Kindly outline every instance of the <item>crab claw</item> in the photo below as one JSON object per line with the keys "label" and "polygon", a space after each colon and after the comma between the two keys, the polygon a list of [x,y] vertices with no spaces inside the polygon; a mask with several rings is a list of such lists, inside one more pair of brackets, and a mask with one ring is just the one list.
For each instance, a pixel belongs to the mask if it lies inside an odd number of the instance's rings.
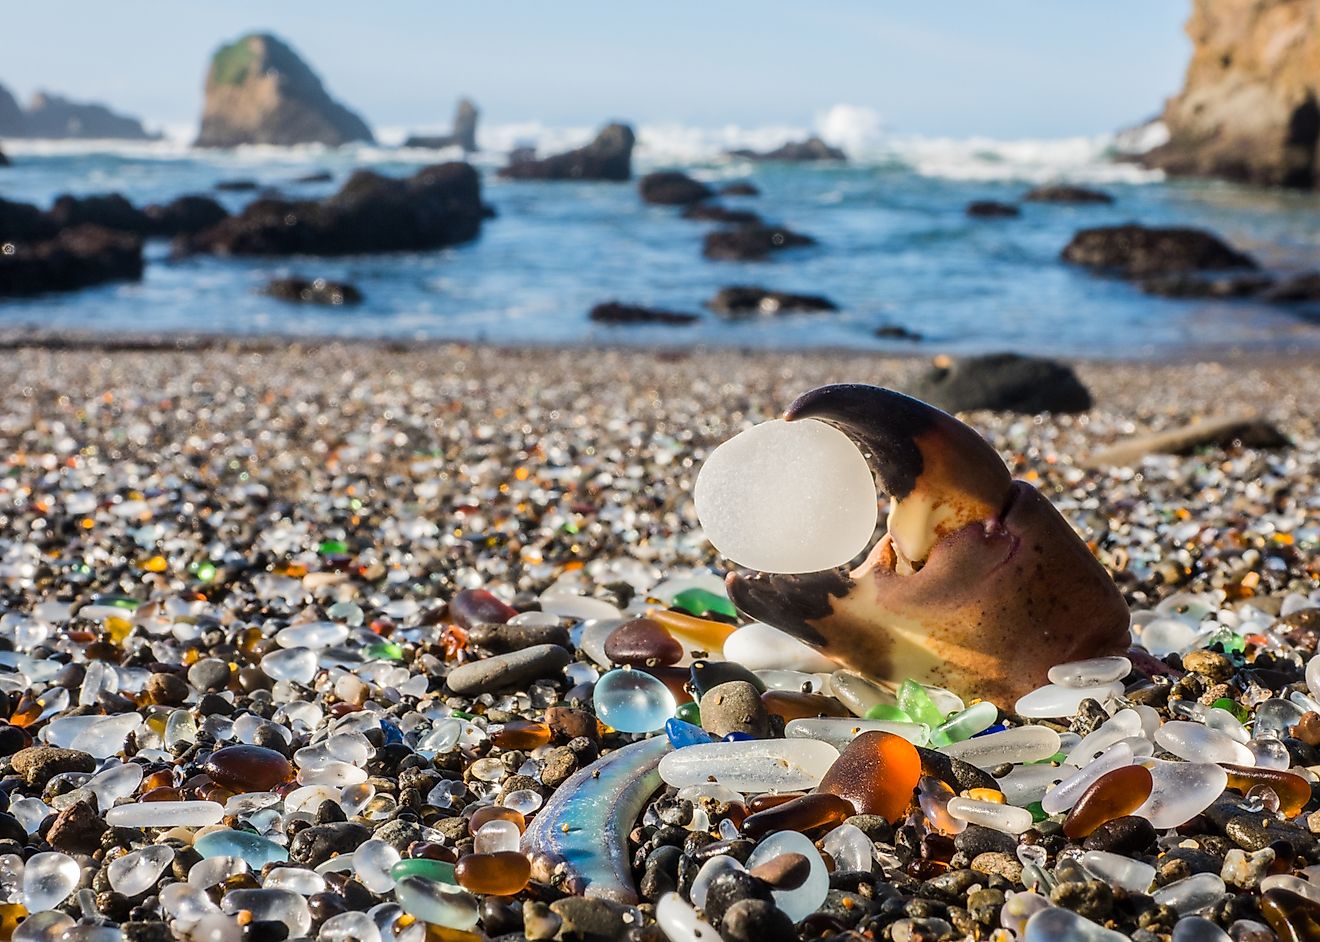
{"label": "crab claw", "polygon": [[814,418],[835,425],[867,452],[878,481],[892,499],[887,532],[860,567],[800,575],[730,575],[729,596],[746,615],[794,634],[842,664],[880,680],[895,682],[911,678],[1010,707],[1020,696],[1046,683],[1051,665],[1122,652],[1129,646],[1129,613],[1120,592],[1083,541],[1045,497],[1028,484],[1014,481],[996,451],[969,426],[923,402],[880,387],[849,384],[821,387],[800,397],[786,412],[785,419]]}

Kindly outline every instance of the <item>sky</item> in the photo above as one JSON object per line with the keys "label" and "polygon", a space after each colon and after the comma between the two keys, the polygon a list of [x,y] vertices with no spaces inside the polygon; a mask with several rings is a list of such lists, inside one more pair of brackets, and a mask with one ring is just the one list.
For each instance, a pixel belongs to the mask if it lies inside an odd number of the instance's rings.
{"label": "sky", "polygon": [[541,122],[553,126],[596,125],[610,119],[711,126],[811,125],[814,116],[841,102],[875,111],[888,132],[947,136],[1053,137],[1103,133],[1152,117],[1179,87],[1191,47],[1182,30],[1191,0],[944,0],[938,3],[850,0],[807,3],[770,0],[671,0],[663,4],[582,0],[476,2],[299,0],[202,2],[171,0],[47,0],[6,4],[0,16],[0,81],[23,100],[39,88],[106,103],[160,128],[197,124],[206,64],[217,45],[250,31],[271,31],[288,41],[322,78],[329,91],[377,128],[447,125],[456,96],[471,95],[491,123]]}

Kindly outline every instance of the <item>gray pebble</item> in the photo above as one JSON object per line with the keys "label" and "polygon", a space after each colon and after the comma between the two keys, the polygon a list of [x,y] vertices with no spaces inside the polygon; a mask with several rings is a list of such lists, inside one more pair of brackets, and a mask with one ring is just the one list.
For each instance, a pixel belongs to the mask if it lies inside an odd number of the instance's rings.
{"label": "gray pebble", "polygon": [[223,660],[216,658],[205,658],[198,661],[190,667],[187,673],[188,682],[199,690],[205,693],[221,691],[228,686],[231,676],[229,665]]}
{"label": "gray pebble", "polygon": [[550,903],[550,911],[562,921],[556,938],[570,942],[617,942],[632,925],[624,917],[630,911],[619,904],[602,899],[582,897],[568,897]]}
{"label": "gray pebble", "polygon": [[719,684],[710,689],[701,697],[699,706],[702,728],[711,735],[721,738],[735,732],[744,733],[758,739],[767,738],[770,734],[770,720],[756,687],[745,681],[735,680]]}
{"label": "gray pebble", "polygon": [[955,848],[969,858],[973,858],[985,853],[997,853],[1015,856],[1018,842],[1013,836],[991,828],[969,823],[965,829],[955,837]]}
{"label": "gray pebble", "polygon": [[314,825],[303,829],[295,835],[289,847],[289,860],[310,868],[319,865],[337,854],[341,855],[350,853],[372,836],[370,829],[358,824],[349,822],[339,822],[330,824]]}
{"label": "gray pebble", "polygon": [[728,942],[794,942],[797,936],[793,922],[785,913],[772,903],[759,899],[745,899],[734,903],[725,912],[721,928],[721,937]]}
{"label": "gray pebble", "polygon": [[93,772],[97,762],[89,753],[50,746],[32,746],[19,751],[12,756],[10,761],[13,768],[30,787],[43,788],[52,777],[65,772]]}
{"label": "gray pebble", "polygon": [[472,644],[493,652],[510,652],[544,644],[552,644],[567,648],[571,644],[568,629],[560,625],[514,624],[479,624],[470,631],[469,640]]}
{"label": "gray pebble", "polygon": [[459,666],[450,672],[446,683],[453,693],[464,696],[473,696],[511,686],[519,685],[558,674],[570,660],[569,651],[557,645],[544,644],[483,659]]}

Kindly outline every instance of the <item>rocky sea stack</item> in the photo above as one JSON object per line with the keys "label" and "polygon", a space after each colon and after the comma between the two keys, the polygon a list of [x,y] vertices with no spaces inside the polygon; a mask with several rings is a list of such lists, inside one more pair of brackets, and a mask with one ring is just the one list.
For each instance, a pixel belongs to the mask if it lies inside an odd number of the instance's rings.
{"label": "rocky sea stack", "polygon": [[159,136],[147,132],[137,119],[116,113],[102,104],[76,102],[48,92],[36,92],[26,109],[20,106],[8,89],[0,85],[0,137],[51,139],[101,139],[152,140]]}
{"label": "rocky sea stack", "polygon": [[1273,2],[1243,2],[1239,0],[1196,0],[1186,30],[1194,46],[1182,93],[1169,100],[1162,117],[1170,132],[1170,141],[1145,155],[1145,163],[1173,174],[1220,177],[1239,182],[1313,189],[1320,178],[1320,3],[1315,0],[1277,0]]}
{"label": "rocky sea stack", "polygon": [[284,146],[314,143],[336,146],[356,141],[373,142],[372,132],[360,117],[330,97],[318,77],[287,44],[269,34],[250,34],[220,48],[213,56],[206,80],[202,127],[196,143],[198,147],[231,147],[246,144],[268,144]]}

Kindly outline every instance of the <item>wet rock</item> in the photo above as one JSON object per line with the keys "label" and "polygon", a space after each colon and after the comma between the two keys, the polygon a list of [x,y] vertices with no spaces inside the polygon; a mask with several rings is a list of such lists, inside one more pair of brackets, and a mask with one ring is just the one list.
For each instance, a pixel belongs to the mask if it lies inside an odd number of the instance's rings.
{"label": "wet rock", "polygon": [[594,306],[589,313],[589,318],[595,322],[614,325],[656,324],[670,326],[678,326],[687,325],[699,320],[699,316],[695,314],[658,309],[615,301],[611,301]]}
{"label": "wet rock", "polygon": [[744,899],[731,904],[724,914],[720,929],[721,938],[729,942],[795,942],[797,935],[793,922],[786,914],[771,902],[759,899]]}
{"label": "wet rock", "polygon": [[879,325],[873,331],[874,336],[883,339],[892,339],[919,342],[925,339],[922,334],[899,325]]}
{"label": "wet rock", "polygon": [[727,184],[721,187],[718,191],[720,195],[733,196],[756,196],[760,195],[760,189],[750,182],[742,181]]}
{"label": "wet rock", "polygon": [[571,656],[559,645],[544,644],[471,662],[455,668],[449,673],[446,681],[450,691],[463,696],[473,696],[547,677],[556,676],[567,664]]}
{"label": "wet rock", "polygon": [[676,205],[685,206],[710,198],[715,192],[707,185],[683,173],[675,171],[658,171],[643,176],[639,182],[639,192],[644,202],[659,205]]}
{"label": "wet rock", "polygon": [[1311,858],[1320,847],[1320,841],[1306,829],[1290,823],[1278,820],[1265,813],[1239,815],[1229,820],[1224,828],[1225,835],[1246,851],[1258,851],[1280,840],[1288,841],[1296,852]]}
{"label": "wet rock", "polygon": [[759,161],[772,161],[805,162],[825,160],[844,161],[848,158],[841,149],[826,144],[819,136],[812,136],[802,141],[785,143],[779,147],[768,151],[757,151],[750,149],[735,149],[727,152],[730,157]]}
{"label": "wet rock", "polygon": [[1311,272],[1279,279],[1271,286],[1262,291],[1260,297],[1264,300],[1277,303],[1311,302],[1320,301],[1320,272]]}
{"label": "wet rock", "polygon": [[1111,204],[1116,201],[1111,194],[1092,188],[1082,186],[1056,183],[1043,185],[1033,188],[1022,197],[1024,201],[1035,202],[1078,204]]}
{"label": "wet rock", "polygon": [[101,848],[102,836],[108,828],[95,807],[84,801],[78,801],[58,814],[46,835],[47,842],[55,849],[67,853],[92,854]]}
{"label": "wet rock", "polygon": [[455,162],[426,167],[406,179],[389,178],[368,170],[357,170],[336,194],[322,201],[292,201],[275,198],[258,199],[239,213],[201,232],[175,240],[177,251],[243,256],[319,255],[330,256],[437,248],[474,240],[487,213],[481,201],[479,176],[469,164]]}
{"label": "wet rock", "polygon": [[721,289],[708,303],[708,307],[718,314],[730,316],[746,316],[808,311],[836,311],[839,307],[823,296],[775,291],[757,286],[731,286]]}
{"label": "wet rock", "polygon": [[32,746],[19,751],[11,757],[10,762],[15,772],[21,776],[28,786],[42,790],[51,778],[64,772],[93,772],[97,763],[92,756],[84,752],[50,746]]}
{"label": "wet rock", "polygon": [[568,648],[570,641],[568,629],[561,625],[521,624],[478,624],[469,631],[469,642],[477,646],[498,653],[518,650],[536,645],[553,644]]}
{"label": "wet rock", "polygon": [[628,909],[616,903],[601,899],[573,896],[551,902],[549,909],[560,921],[560,926],[555,938],[567,942],[617,942],[631,926],[632,918]]}
{"label": "wet rock", "polygon": [[351,853],[373,835],[371,831],[362,825],[350,822],[312,825],[298,832],[288,846],[291,861],[313,869],[333,856]]}
{"label": "wet rock", "polygon": [[190,235],[219,224],[229,216],[228,211],[212,198],[199,195],[184,195],[164,204],[150,204],[142,210],[150,225],[150,234],[171,237],[182,235]]}
{"label": "wet rock", "polygon": [[1086,838],[1083,846],[1088,850],[1097,850],[1126,855],[1142,854],[1155,845],[1158,836],[1153,826],[1144,818],[1129,815],[1116,818],[1101,825]]}
{"label": "wet rock", "polygon": [[682,213],[682,218],[691,220],[717,222],[732,226],[747,225],[762,225],[763,221],[760,215],[752,211],[731,209],[720,204],[711,202],[701,202],[687,206]]}
{"label": "wet rock", "polygon": [[757,899],[768,902],[773,902],[770,887],[762,881],[741,870],[728,870],[719,874],[711,880],[708,886],[705,914],[718,927],[728,909],[739,901]]}
{"label": "wet rock", "polygon": [[921,761],[922,774],[937,778],[949,785],[955,792],[960,794],[970,789],[983,788],[998,790],[998,783],[988,772],[961,760],[924,747],[916,747]]}
{"label": "wet rock", "polygon": [[402,145],[407,148],[422,148],[437,149],[449,147],[460,147],[466,154],[478,151],[476,133],[479,116],[479,108],[469,99],[463,98],[458,101],[450,133],[439,135],[410,135]]}
{"label": "wet rock", "polygon": [[1018,842],[1016,838],[1001,831],[975,824],[968,824],[964,831],[955,836],[955,848],[969,858],[974,858],[982,854],[995,853],[1015,855]]}
{"label": "wet rock", "polygon": [[1236,269],[1254,269],[1258,266],[1252,258],[1233,249],[1212,233],[1189,227],[1148,227],[1136,224],[1084,229],[1076,234],[1060,255],[1064,261],[1123,277],[1135,279],[1176,273]]}
{"label": "wet rock", "polygon": [[1143,291],[1158,296],[1187,299],[1192,298],[1221,299],[1247,298],[1262,295],[1276,282],[1273,276],[1256,272],[1240,273],[1205,274],[1193,272],[1164,275],[1142,280],[1141,287]]}
{"label": "wet rock", "polygon": [[217,692],[226,688],[230,684],[231,673],[228,663],[217,658],[203,658],[192,665],[188,671],[188,682],[198,689],[204,692]]}
{"label": "wet rock", "polygon": [[263,294],[289,302],[336,306],[360,304],[364,297],[357,287],[349,283],[332,281],[321,278],[311,279],[289,277],[270,280],[262,290]]}
{"label": "wet rock", "polygon": [[214,189],[221,192],[253,192],[260,188],[258,181],[251,179],[241,178],[239,179],[233,179],[217,181],[214,185]]}
{"label": "wet rock", "polygon": [[702,728],[720,739],[732,733],[745,733],[757,739],[767,738],[770,734],[770,718],[761,700],[760,691],[750,683],[736,680],[717,685],[702,695],[700,699],[700,712]]}
{"label": "wet rock", "polygon": [[952,413],[980,409],[1028,414],[1047,412],[1069,413],[1085,411],[1093,405],[1090,394],[1070,366],[1054,360],[1003,353],[965,358],[937,365],[908,385],[907,393]]}
{"label": "wet rock", "polygon": [[766,259],[772,254],[789,248],[815,245],[815,239],[780,226],[760,225],[749,225],[714,231],[706,235],[703,245],[703,253],[706,258],[719,261],[758,261]]}
{"label": "wet rock", "polygon": [[631,154],[635,141],[633,130],[625,124],[614,123],[604,128],[590,144],[568,152],[539,159],[533,157],[512,162],[498,172],[501,177],[520,180],[580,180],[625,182],[631,178]]}
{"label": "wet rock", "polygon": [[55,236],[59,228],[46,212],[34,205],[0,198],[0,239],[6,242],[17,243],[49,239]]}
{"label": "wet rock", "polygon": [[991,200],[981,200],[969,203],[965,211],[967,216],[974,218],[992,219],[999,218],[1015,218],[1021,216],[1021,209],[1015,205]]}
{"label": "wet rock", "polygon": [[12,252],[0,252],[0,296],[19,296],[81,289],[107,282],[140,280],[143,270],[142,241],[138,236],[87,225],[64,230],[46,241],[16,243]]}
{"label": "wet rock", "polygon": [[373,142],[373,135],[363,119],[330,97],[318,77],[288,45],[271,34],[249,34],[219,48],[212,57],[205,85],[205,100],[197,146],[226,148],[249,144],[287,146],[314,143],[337,146],[356,141]]}
{"label": "wet rock", "polygon": [[62,195],[56,199],[48,214],[52,222],[60,229],[90,225],[121,232],[145,235],[152,229],[152,223],[144,212],[131,204],[125,197],[117,193],[82,196]]}

